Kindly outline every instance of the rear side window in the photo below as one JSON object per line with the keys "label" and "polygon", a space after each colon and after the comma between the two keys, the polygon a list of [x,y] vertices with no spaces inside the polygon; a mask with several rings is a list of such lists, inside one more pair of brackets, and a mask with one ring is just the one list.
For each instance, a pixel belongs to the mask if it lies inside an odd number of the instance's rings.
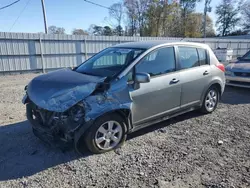
{"label": "rear side window", "polygon": [[174,48],[172,47],[167,47],[165,48],[161,48],[154,51],[145,56],[142,60],[136,67],[136,72],[145,72],[149,74],[153,77],[154,76],[156,76],[164,74],[175,71],[176,70],[175,61],[175,55]]}
{"label": "rear side window", "polygon": [[202,66],[203,65],[207,65],[208,63],[206,50],[204,49],[198,48],[197,50],[198,52],[200,65]]}
{"label": "rear side window", "polygon": [[198,53],[196,48],[190,47],[178,47],[179,51],[180,68],[181,69],[186,69],[195,67],[199,66],[199,58]]}

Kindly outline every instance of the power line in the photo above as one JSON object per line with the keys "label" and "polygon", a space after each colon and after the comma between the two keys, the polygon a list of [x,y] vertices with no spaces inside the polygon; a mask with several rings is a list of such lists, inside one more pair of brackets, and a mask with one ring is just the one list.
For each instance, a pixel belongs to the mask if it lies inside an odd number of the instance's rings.
{"label": "power line", "polygon": [[20,17],[28,5],[31,0],[28,0],[25,5],[23,9],[21,11],[16,19],[10,28],[9,31],[10,32]]}
{"label": "power line", "polygon": [[5,6],[1,7],[0,10],[7,8],[19,2],[21,0],[18,0],[14,2]]}
{"label": "power line", "polygon": [[84,1],[93,5],[95,5],[109,10],[116,11],[118,10],[116,10],[111,8],[97,3],[87,0],[84,0]]}
{"label": "power line", "polygon": [[[117,12],[117,11],[125,14],[128,12],[121,11],[114,9],[111,8],[100,4],[96,3],[92,1],[86,0],[84,0],[84,1],[93,5],[95,5],[109,10]],[[155,17],[155,16],[152,18],[159,19],[166,20],[169,18],[165,18]]]}

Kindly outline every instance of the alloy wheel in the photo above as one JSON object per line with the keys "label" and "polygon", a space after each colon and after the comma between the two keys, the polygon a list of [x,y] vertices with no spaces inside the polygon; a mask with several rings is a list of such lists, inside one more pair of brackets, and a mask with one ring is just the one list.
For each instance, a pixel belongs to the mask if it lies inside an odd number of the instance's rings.
{"label": "alloy wheel", "polygon": [[118,145],[121,140],[123,132],[122,126],[117,122],[115,121],[108,121],[104,123],[98,128],[98,129],[95,135],[95,143],[98,148],[104,150],[109,150],[114,148]]}
{"label": "alloy wheel", "polygon": [[208,92],[208,93],[205,100],[205,106],[208,112],[209,110],[209,112],[213,111],[217,104],[218,99],[218,95],[216,91],[212,89]]}

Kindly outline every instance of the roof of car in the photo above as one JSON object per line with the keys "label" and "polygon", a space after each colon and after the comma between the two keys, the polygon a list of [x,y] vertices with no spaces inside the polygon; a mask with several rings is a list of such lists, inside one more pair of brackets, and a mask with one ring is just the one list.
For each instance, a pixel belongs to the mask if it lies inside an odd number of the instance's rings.
{"label": "roof of car", "polygon": [[113,47],[129,48],[133,48],[146,49],[150,49],[150,48],[162,45],[187,45],[201,47],[206,48],[207,46],[206,44],[190,42],[173,42],[165,40],[159,40],[155,41],[151,40],[153,41],[146,41],[132,42],[124,43],[116,45]]}

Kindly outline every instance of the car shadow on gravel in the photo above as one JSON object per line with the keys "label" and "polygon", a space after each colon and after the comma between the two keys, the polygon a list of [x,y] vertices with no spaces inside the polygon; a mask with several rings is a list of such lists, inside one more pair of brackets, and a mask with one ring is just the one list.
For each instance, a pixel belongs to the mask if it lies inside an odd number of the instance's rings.
{"label": "car shadow on gravel", "polygon": [[249,104],[250,102],[250,89],[246,88],[242,88],[236,87],[226,86],[225,91],[222,97],[221,102],[221,103],[228,104],[236,105],[239,104]]}
{"label": "car shadow on gravel", "polygon": [[51,148],[47,146],[43,143],[37,138],[33,135],[31,127],[28,121],[24,121],[18,123],[2,126],[0,126],[0,151],[0,181],[20,178],[33,175],[47,169],[52,168],[60,164],[64,164],[67,169],[69,168],[66,163],[70,161],[89,156],[91,153],[87,153],[84,155],[80,155],[76,153],[73,149],[69,151],[64,152],[59,149],[55,148]]}
{"label": "car shadow on gravel", "polygon": [[[3,181],[20,178],[33,175],[47,169],[52,168],[60,164],[64,165],[66,169],[71,168],[65,163],[82,158],[80,159],[87,157],[91,155],[91,153],[86,151],[86,153],[82,155],[78,154],[72,149],[69,151],[64,152],[57,148],[52,148],[47,146],[41,141],[33,135],[31,127],[28,121],[25,121],[3,126],[0,126],[0,142],[1,146],[0,159],[0,181]],[[167,120],[161,123],[156,124],[143,129],[129,135],[127,139],[131,139],[144,134],[150,132],[157,130],[161,131],[162,128],[172,124],[202,115],[201,113],[197,112],[191,112],[181,116]]]}
{"label": "car shadow on gravel", "polygon": [[163,132],[163,133],[167,131],[167,129],[163,129],[166,127],[176,123],[184,121],[190,119],[198,117],[204,115],[204,114],[197,110],[193,111],[183,114],[179,116],[174,117],[159,123],[157,123],[153,125],[147,127],[139,130],[128,135],[127,140],[129,140],[139,136],[141,136],[148,133],[155,131]]}

